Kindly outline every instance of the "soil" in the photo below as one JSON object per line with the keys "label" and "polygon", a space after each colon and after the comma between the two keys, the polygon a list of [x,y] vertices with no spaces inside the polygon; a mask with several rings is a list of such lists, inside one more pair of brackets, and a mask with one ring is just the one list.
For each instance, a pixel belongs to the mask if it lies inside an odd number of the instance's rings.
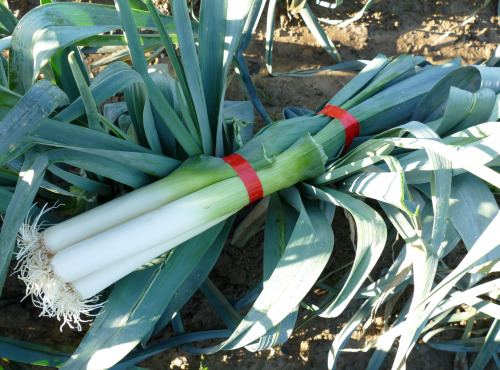
{"label": "soil", "polygon": [[[459,57],[467,64],[483,61],[492,56],[498,43],[500,32],[495,1],[490,3],[483,9],[479,9],[485,2],[471,0],[415,1],[385,0],[376,2],[365,16],[345,28],[324,25],[324,29],[340,52],[344,60],[371,59],[380,53],[389,56],[408,54],[424,56],[432,63],[440,63]],[[191,355],[178,348],[166,351],[138,364],[142,367],[153,369],[201,369],[203,365],[210,369],[325,369],[331,342],[357,307],[350,307],[340,318],[315,320],[295,332],[287,343],[274,349],[253,353],[243,349],[206,356]],[[265,13],[245,54],[251,75],[267,112],[275,120],[280,119],[284,108],[290,106],[313,109],[332,96],[354,76],[354,72],[325,73],[305,78],[284,76],[274,77],[267,72],[265,61]],[[28,300],[19,302],[23,294],[22,284],[11,275],[4,292],[4,299],[13,299],[13,303],[0,307],[0,335],[57,347],[60,351],[78,345],[84,333],[67,330],[60,334],[58,321],[38,317],[39,312]],[[276,17],[275,47],[273,55],[273,72],[280,72],[329,66],[336,63],[318,44],[301,19],[295,16],[288,16],[283,9]],[[230,298],[239,298],[259,280],[262,269],[262,231],[243,246],[226,245],[209,278]],[[186,331],[224,328],[206,300],[197,293],[181,312]],[[453,369],[454,353],[436,351],[424,344],[419,344],[411,354],[408,363],[409,369]],[[335,250],[327,268],[335,268],[353,259],[354,253],[345,218],[338,211],[333,224],[335,235]],[[346,1],[337,11],[311,5],[313,12],[321,17],[333,19],[344,19],[354,16],[362,7],[364,1]],[[382,331],[383,318],[379,316],[367,331],[358,330],[348,344],[347,348],[361,348]],[[366,367],[371,354],[346,352],[341,355],[338,364],[339,369],[362,369]],[[10,6],[18,18],[38,4],[38,0],[9,0]],[[235,77],[228,87],[227,96],[228,100],[242,100],[243,92]],[[387,251],[373,275],[391,261],[392,251]],[[152,339],[157,341],[172,335],[171,328]],[[478,14],[465,26],[460,25],[478,9]],[[310,293],[311,299],[323,293],[318,290]],[[165,1],[158,1],[159,9],[165,9]],[[391,358],[383,365],[390,368]],[[263,121],[257,117],[257,124]]]}

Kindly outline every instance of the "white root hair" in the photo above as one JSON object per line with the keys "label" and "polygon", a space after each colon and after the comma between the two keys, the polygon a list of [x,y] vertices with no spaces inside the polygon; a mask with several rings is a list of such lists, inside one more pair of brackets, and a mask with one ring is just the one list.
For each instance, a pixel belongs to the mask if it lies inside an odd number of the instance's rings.
{"label": "white root hair", "polygon": [[43,225],[40,221],[40,217],[49,210],[44,208],[32,224],[28,218],[18,231],[17,244],[19,250],[16,257],[18,261],[16,268],[20,278],[26,285],[26,297],[31,296],[34,305],[42,310],[39,316],[55,317],[62,322],[60,330],[66,325],[72,329],[76,328],[81,331],[81,324],[92,320],[82,318],[81,315],[94,316],[93,311],[98,308],[102,307],[103,303],[97,303],[100,297],[96,296],[88,299],[83,299],[70,283],[66,283],[60,280],[54,272],[50,260],[52,256],[44,245],[42,229]]}

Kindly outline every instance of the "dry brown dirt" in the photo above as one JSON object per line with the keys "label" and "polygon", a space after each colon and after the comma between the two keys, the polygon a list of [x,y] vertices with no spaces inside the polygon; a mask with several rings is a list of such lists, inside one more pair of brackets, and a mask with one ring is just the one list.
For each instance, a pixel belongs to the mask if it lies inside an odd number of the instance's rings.
{"label": "dry brown dirt", "polygon": [[[421,1],[379,0],[362,19],[344,28],[325,25],[325,30],[340,52],[344,60],[371,59],[380,53],[389,56],[408,54],[424,56],[432,63],[441,63],[460,56],[466,65],[488,59],[496,48],[500,33],[497,15],[497,2],[491,2],[474,17],[473,21],[465,26],[460,24],[485,3],[471,0]],[[343,316],[335,319],[318,319],[297,330],[287,343],[275,349],[256,353],[240,350],[209,355],[202,360],[200,356],[188,354],[180,348],[171,349],[142,362],[139,366],[152,369],[200,369],[200,363],[211,369],[325,369],[328,350],[333,340],[356,307],[349,307]],[[274,119],[280,119],[283,109],[289,105],[313,109],[332,96],[354,76],[353,72],[326,73],[306,78],[270,76],[265,67],[265,13],[251,44],[245,54],[253,80],[268,114]],[[322,50],[302,21],[281,11],[276,17],[274,72],[283,72],[296,69],[317,68],[334,64],[334,60]],[[38,310],[27,301],[10,303],[0,308],[0,335],[39,343],[56,345],[62,350],[77,346],[83,334],[67,330],[60,334],[58,321],[38,317]],[[249,241],[243,249],[227,245],[209,278],[226,294],[233,298],[238,298],[259,280],[262,266],[262,233]],[[187,330],[217,329],[224,327],[206,300],[198,293],[181,312]],[[409,358],[408,369],[453,369],[453,353],[439,352],[419,343]],[[352,259],[354,255],[345,218],[338,214],[334,220],[335,248],[328,268],[335,268]],[[352,16],[361,9],[364,1],[347,1],[337,10],[328,10],[312,5],[315,14],[332,19],[344,19]],[[364,369],[371,355],[363,353],[343,353],[338,363],[338,369]],[[359,329],[346,347],[360,348],[380,332],[383,322],[379,319],[364,333]],[[4,298],[22,298],[23,288],[15,277],[9,277]],[[19,17],[40,2],[33,0],[16,0],[9,3]],[[243,93],[235,77],[228,88],[227,98],[231,100],[242,99]],[[172,335],[171,328],[152,340],[156,341]],[[391,259],[390,251],[378,268]],[[441,41],[437,40],[447,32],[451,33]],[[390,357],[383,367],[390,367]],[[166,2],[158,1],[162,10]],[[322,291],[313,291],[311,295],[319,295]]]}

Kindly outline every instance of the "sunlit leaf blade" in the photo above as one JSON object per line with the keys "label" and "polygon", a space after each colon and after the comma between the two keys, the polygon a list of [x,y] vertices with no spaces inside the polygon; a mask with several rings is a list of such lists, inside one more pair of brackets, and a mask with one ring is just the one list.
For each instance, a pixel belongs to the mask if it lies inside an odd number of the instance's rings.
{"label": "sunlit leaf blade", "polygon": [[[274,271],[284,252],[292,234],[299,215],[298,210],[294,209],[286,200],[281,198],[278,194],[272,194],[266,218],[265,229],[264,249],[263,284],[265,288],[269,283],[269,279]],[[280,344],[288,339],[295,324],[298,312],[297,306],[286,318],[277,325],[269,329],[267,333],[260,338],[258,344],[245,347],[253,351],[257,351],[272,347]]]}
{"label": "sunlit leaf blade", "polygon": [[[294,309],[310,288],[321,272],[328,259],[333,247],[333,234],[330,227],[326,227],[329,223],[323,212],[310,202],[302,202],[296,189],[288,188],[285,197],[301,211],[296,225],[281,259],[261,294],[238,327],[233,333],[230,338],[219,346],[207,348],[205,352],[209,353],[222,348],[237,348],[251,343],[263,335],[271,328],[280,322]],[[258,327],[252,324],[257,321],[261,321],[263,317],[267,318]]]}
{"label": "sunlit leaf blade", "polygon": [[[343,103],[343,108],[348,109],[354,106],[387,87],[416,74],[417,74],[416,67],[424,63],[425,59],[421,57],[414,57],[410,55],[402,55],[392,61],[385,66],[387,62],[387,58],[379,56],[372,61],[365,69],[368,76],[377,70],[377,64],[384,66],[370,81],[368,85],[363,87],[362,91],[350,98],[348,102]],[[361,82],[365,77],[358,77]]]}
{"label": "sunlit leaf blade", "polygon": [[325,50],[336,60],[340,62],[342,59],[340,54],[335,46],[326,34],[322,27],[306,2],[302,10],[300,10],[300,14],[305,23],[316,39]]}
{"label": "sunlit leaf blade", "polygon": [[361,307],[358,310],[343,327],[341,331],[337,334],[328,354],[328,369],[335,369],[338,358],[340,354],[341,349],[343,349],[350,338],[352,334],[359,326],[367,316],[369,316],[374,306],[380,297],[376,296],[365,300]]}
{"label": "sunlit leaf blade", "polygon": [[500,89],[499,79],[500,73],[497,68],[490,68],[482,66],[464,66],[449,74],[438,82],[429,92],[425,98],[420,102],[411,119],[422,122],[427,122],[437,117],[446,106],[448,94],[451,86],[456,87],[466,91],[475,92],[486,87],[497,93]]}
{"label": "sunlit leaf blade", "polygon": [[[442,301],[453,285],[473,267],[477,265],[479,261],[483,260],[483,255],[497,248],[500,244],[500,241],[494,236],[499,225],[500,221],[500,216],[498,213],[493,219],[484,232],[479,238],[469,252],[455,269],[430,292],[425,299],[421,301],[420,306],[428,303],[421,317],[418,306],[415,311],[411,311],[404,326],[410,325],[417,321],[420,325],[410,339],[410,343],[415,343],[416,340],[428,319],[430,318],[437,305]],[[399,353],[396,357],[394,365],[399,366],[403,361],[409,348],[405,348],[404,352]]]}
{"label": "sunlit leaf blade", "polygon": [[137,83],[129,85],[125,88],[124,93],[129,115],[132,121],[135,133],[138,139],[138,143],[143,146],[151,148],[155,153],[161,153],[162,151],[161,143],[155,125],[153,113],[151,105],[149,101],[149,95],[146,85]]}
{"label": "sunlit leaf blade", "polygon": [[61,122],[48,119],[43,122],[27,139],[33,142],[82,151],[104,156],[117,161],[130,161],[129,164],[152,174],[156,173],[161,174],[169,173],[180,165],[180,161],[154,153],[148,149],[131,142],[119,139],[115,137],[83,127],[65,124]]}
{"label": "sunlit leaf blade", "polygon": [[356,221],[357,233],[357,238],[356,257],[349,275],[346,280],[340,292],[333,302],[323,309],[320,316],[327,317],[334,317],[339,315],[343,311],[366,278],[377,261],[385,245],[387,232],[384,222],[378,213],[362,202],[349,196],[329,188],[323,187],[316,188],[308,185],[304,185],[305,189],[307,195],[336,205],[344,208],[350,212]]}
{"label": "sunlit leaf blade", "polygon": [[375,2],[375,0],[367,0],[362,9],[352,17],[345,20],[332,20],[324,18],[319,18],[319,21],[340,27],[345,27],[354,22],[360,19],[370,8]]}

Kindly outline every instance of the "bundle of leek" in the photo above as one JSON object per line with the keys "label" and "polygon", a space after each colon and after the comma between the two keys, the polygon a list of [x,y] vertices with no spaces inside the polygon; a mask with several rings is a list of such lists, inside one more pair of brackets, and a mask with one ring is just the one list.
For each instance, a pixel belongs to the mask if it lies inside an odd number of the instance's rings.
{"label": "bundle of leek", "polygon": [[[326,164],[337,158],[346,150],[354,136],[344,118],[350,119],[359,135],[368,136],[381,132],[407,120],[420,100],[443,75],[459,66],[457,61],[436,67],[426,66],[423,59],[404,56],[392,61],[380,55],[327,103],[326,108],[335,107],[335,115],[328,109],[277,122],[260,131],[256,136],[229,158],[193,157],[189,159],[168,177],[42,231],[39,225],[26,223],[19,232],[18,244],[20,248],[18,255],[20,276],[27,286],[27,293],[42,310],[42,315],[57,317],[70,326],[81,328],[81,314],[91,314],[99,305],[96,294],[150,260],[222,221],[238,211],[253,200],[324,173]],[[254,184],[253,189],[243,178],[246,170]],[[245,167],[242,171],[232,163],[234,159]]]}

